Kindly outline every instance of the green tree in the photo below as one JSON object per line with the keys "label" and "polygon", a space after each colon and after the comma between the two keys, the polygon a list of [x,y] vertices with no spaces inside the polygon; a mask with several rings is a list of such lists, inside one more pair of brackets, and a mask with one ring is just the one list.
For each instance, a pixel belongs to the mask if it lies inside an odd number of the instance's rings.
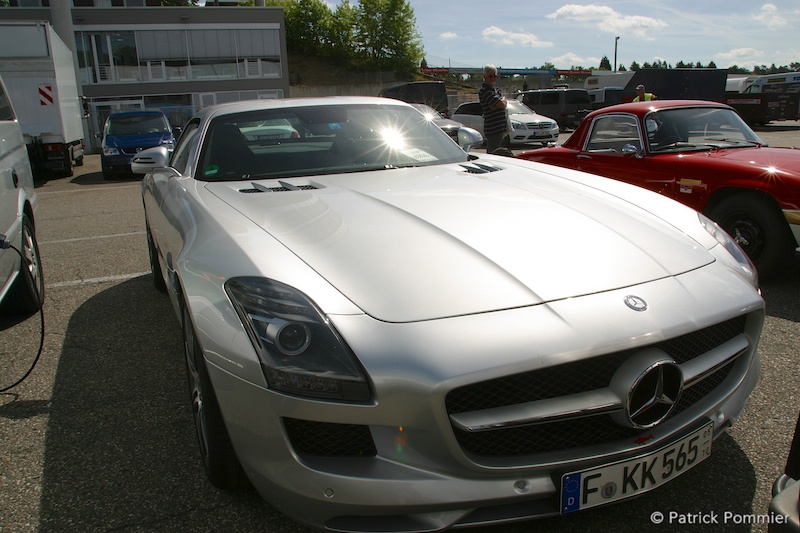
{"label": "green tree", "polygon": [[336,59],[346,60],[348,64],[353,62],[356,52],[358,13],[358,8],[350,4],[349,0],[343,0],[338,6],[330,18],[328,29],[327,40],[329,45],[327,49],[328,55]]}
{"label": "green tree", "polygon": [[360,0],[360,9],[357,20],[357,55],[366,68],[389,69],[405,73],[415,73],[424,54],[420,33],[417,32],[414,11],[407,0]]}
{"label": "green tree", "polygon": [[285,18],[287,46],[295,52],[322,55],[323,44],[329,44],[324,41],[325,37],[330,35],[330,27],[332,23],[331,9],[321,0],[294,0],[285,4]]}
{"label": "green tree", "polygon": [[610,61],[608,57],[604,55],[599,64],[599,70],[612,70],[612,65],[611,67]]}
{"label": "green tree", "polygon": [[638,62],[634,61],[633,61],[630,66],[630,70],[635,72],[636,71],[640,70],[642,68]]}

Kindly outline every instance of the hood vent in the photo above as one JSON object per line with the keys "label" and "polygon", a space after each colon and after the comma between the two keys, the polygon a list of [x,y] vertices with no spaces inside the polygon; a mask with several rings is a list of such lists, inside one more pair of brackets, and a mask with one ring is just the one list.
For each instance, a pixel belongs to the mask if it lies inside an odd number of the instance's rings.
{"label": "hood vent", "polygon": [[504,170],[503,168],[484,163],[473,162],[473,163],[464,164],[460,164],[460,166],[470,173],[479,174],[494,172]]}
{"label": "hood vent", "polygon": [[254,193],[260,193],[265,192],[269,193],[278,192],[285,192],[307,190],[314,190],[319,188],[313,185],[294,185],[283,181],[279,181],[279,186],[269,187],[255,182],[251,182],[252,188],[246,189],[240,189],[239,192],[247,194]]}

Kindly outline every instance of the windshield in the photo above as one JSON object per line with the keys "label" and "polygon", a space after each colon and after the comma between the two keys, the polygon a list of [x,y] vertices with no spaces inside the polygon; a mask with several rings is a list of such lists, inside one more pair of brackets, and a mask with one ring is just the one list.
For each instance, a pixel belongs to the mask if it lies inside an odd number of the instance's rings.
{"label": "windshield", "polygon": [[197,179],[209,181],[290,177],[381,170],[467,161],[468,156],[453,140],[412,107],[376,104],[352,104],[269,109],[226,115],[212,121],[204,138]]}
{"label": "windshield", "polygon": [[507,102],[507,112],[510,114],[530,114],[535,113],[523,103],[517,100],[513,100],[509,99]]}
{"label": "windshield", "polygon": [[656,153],[679,151],[707,150],[723,148],[733,148],[760,145],[765,144],[739,116],[735,111],[724,108],[679,108],[655,111],[645,117],[645,130],[649,152]]}
{"label": "windshield", "polygon": [[106,134],[119,136],[122,135],[134,135],[152,133],[169,133],[170,130],[164,117],[156,114],[141,115],[117,116],[109,118]]}

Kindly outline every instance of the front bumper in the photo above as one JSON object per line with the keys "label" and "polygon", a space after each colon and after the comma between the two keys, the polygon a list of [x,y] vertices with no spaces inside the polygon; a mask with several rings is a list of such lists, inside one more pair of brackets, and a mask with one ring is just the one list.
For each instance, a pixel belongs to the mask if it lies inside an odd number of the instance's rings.
{"label": "front bumper", "polygon": [[[378,323],[363,315],[330,317],[364,365],[376,391],[376,402],[368,405],[343,405],[289,397],[270,391],[256,380],[243,379],[229,363],[236,357],[216,355],[220,350],[210,338],[203,340],[211,376],[236,453],[254,485],[278,510],[313,527],[338,531],[432,531],[446,527],[496,523],[559,514],[559,475],[648,452],[673,441],[704,418],[714,420],[716,435],[739,416],[758,379],[757,344],[764,318],[763,302],[743,280],[741,284],[711,267],[678,278],[660,280],[647,285],[580,298],[580,306],[571,301],[482,315],[408,324]],[[666,339],[688,336],[697,328],[725,322],[744,310],[747,316],[738,339],[745,342],[727,375],[671,418],[644,432],[633,430],[626,437],[570,448],[530,449],[496,454],[467,446],[459,439],[446,405],[452,392],[516,375],[581,362],[592,357],[640,349]],[[620,304],[631,290],[654,306],[646,313],[636,313]],[[725,278],[727,300],[723,310],[718,298],[702,298],[710,286],[720,283]],[[710,346],[705,353],[719,352],[718,346]],[[635,443],[647,434],[646,445]],[[354,444],[342,447],[343,438]]]}

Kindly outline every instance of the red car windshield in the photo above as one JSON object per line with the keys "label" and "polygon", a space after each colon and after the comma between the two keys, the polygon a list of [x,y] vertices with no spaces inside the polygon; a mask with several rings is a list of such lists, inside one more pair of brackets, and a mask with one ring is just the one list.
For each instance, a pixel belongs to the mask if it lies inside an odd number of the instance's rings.
{"label": "red car windshield", "polygon": [[701,150],[742,147],[765,144],[734,111],[724,108],[677,108],[659,110],[646,115],[644,122],[644,128],[648,150],[652,153],[658,153],[674,151]]}

